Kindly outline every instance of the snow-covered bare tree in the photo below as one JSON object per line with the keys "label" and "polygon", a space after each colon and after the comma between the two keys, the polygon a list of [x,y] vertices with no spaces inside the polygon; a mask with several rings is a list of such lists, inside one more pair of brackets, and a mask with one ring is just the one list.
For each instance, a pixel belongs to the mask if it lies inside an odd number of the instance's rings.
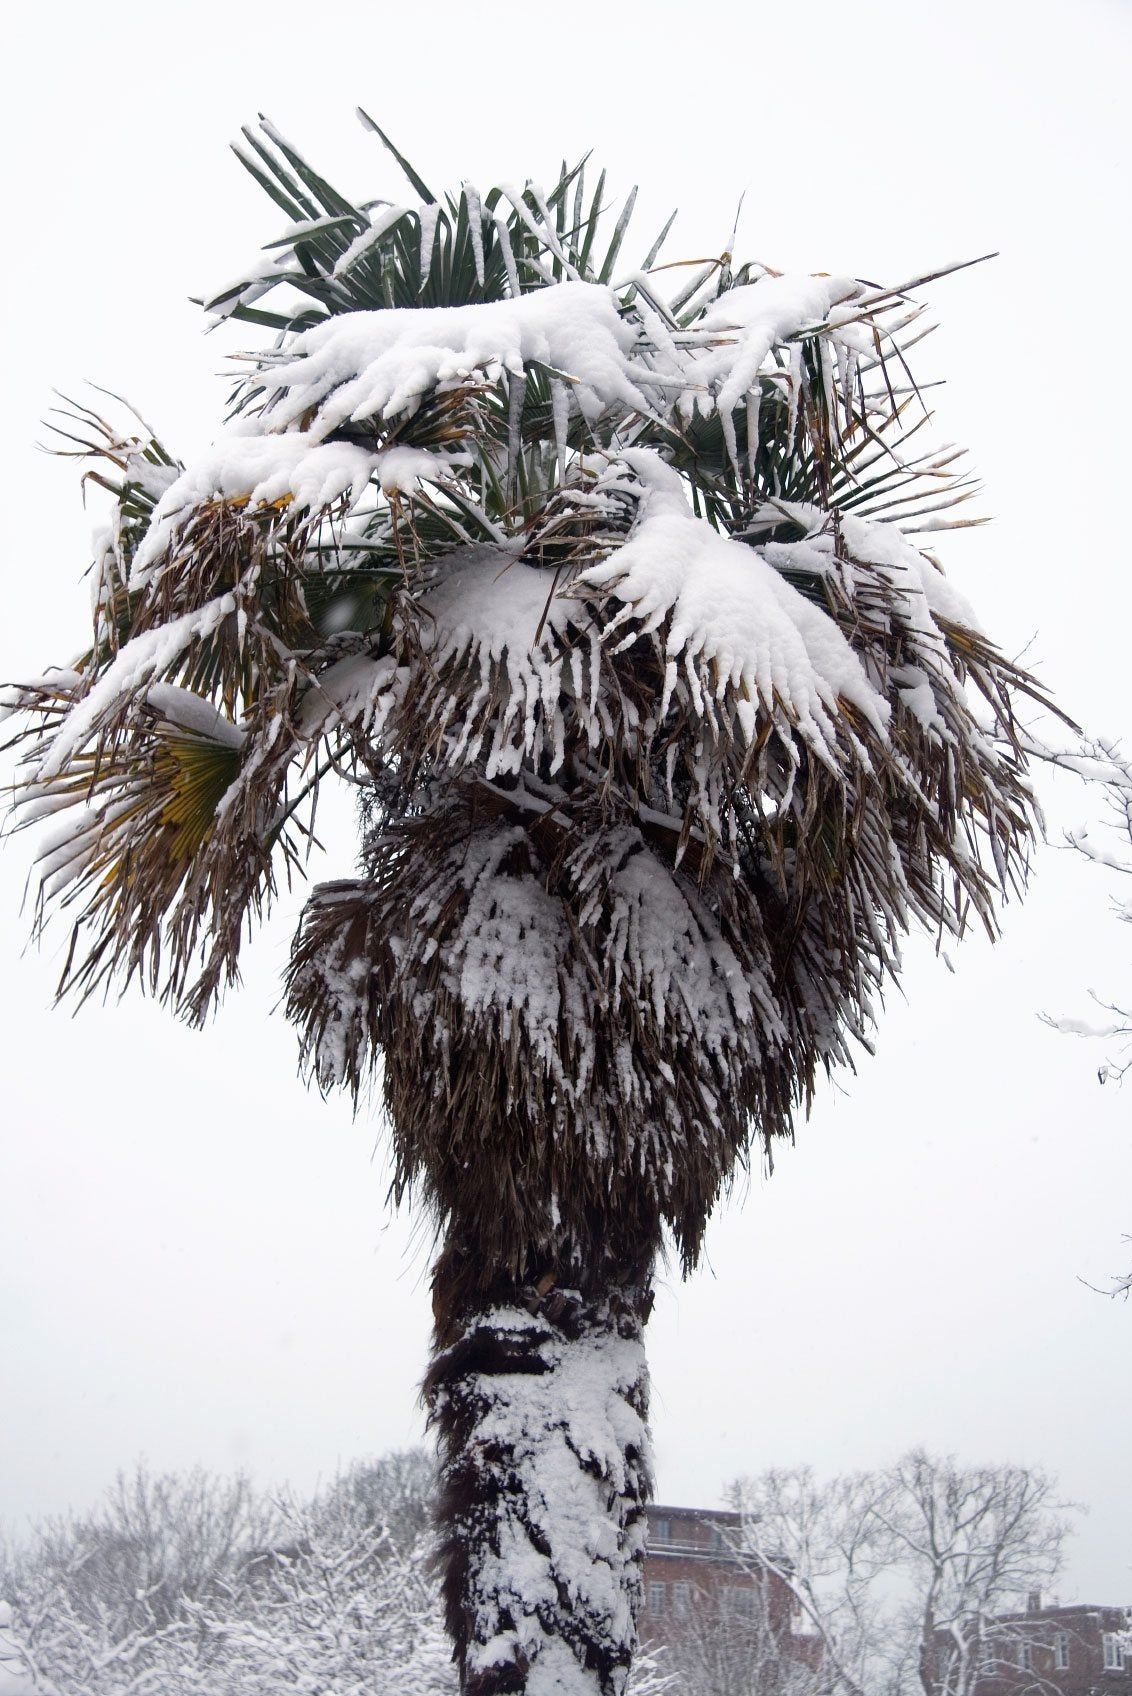
{"label": "snow-covered bare tree", "polygon": [[789,276],[725,253],[680,269],[621,259],[633,196],[603,236],[606,184],[565,166],[553,184],[436,195],[399,153],[412,203],[348,200],[264,122],[247,132],[240,156],[287,218],[281,236],[209,309],[276,335],[243,366],[225,429],[209,452],[184,466],[145,430],[130,440],[80,408],[65,426],[117,503],[97,554],[94,639],[74,665],[27,684],[23,816],[54,826],[41,861],[43,905],[74,920],[62,987],[81,996],[133,979],[199,1023],[236,977],[243,938],[304,853],[316,794],[330,778],[358,783],[363,824],[359,870],[313,889],[293,948],[285,1001],[312,1076],[358,1097],[379,1063],[400,1196],[415,1189],[442,1239],[433,1274],[436,1349],[425,1387],[441,1443],[446,1612],[467,1692],[621,1692],[633,1653],[650,1466],[643,1333],[665,1234],[685,1268],[696,1264],[709,1211],[755,1143],[790,1135],[818,1080],[864,1042],[906,929],[959,933],[973,917],[993,933],[997,898],[1025,880],[1032,806],[1012,703],[1035,685],[998,652],[921,542],[969,492],[953,449],[933,449],[905,353],[925,327],[909,290],[827,275]]}
{"label": "snow-covered bare tree", "polygon": [[883,1475],[863,1472],[820,1481],[810,1468],[776,1469],[734,1482],[728,1497],[744,1517],[734,1552],[752,1563],[752,1570],[772,1573],[793,1597],[799,1634],[817,1640],[813,1660],[819,1664],[828,1696],[872,1696],[900,1689],[899,1664],[905,1651],[892,1627],[889,1587],[894,1557],[893,1539],[875,1511],[887,1492]]}
{"label": "snow-covered bare tree", "polygon": [[[422,1451],[409,1451],[355,1466],[313,1500],[265,1500],[250,1493],[245,1482],[205,1477],[121,1480],[97,1511],[41,1526],[26,1546],[0,1559],[0,1684],[0,1696],[141,1696],[278,1696],[287,1691],[343,1696],[397,1692],[399,1696],[454,1696],[458,1683],[432,1563],[429,1513],[434,1467]],[[632,1696],[662,1696],[674,1683],[659,1656],[647,1653],[633,1670]],[[200,1515],[201,1502],[240,1506],[238,1539],[216,1537],[217,1514]],[[185,1524],[163,1506],[185,1503]],[[145,1579],[158,1573],[157,1595]]]}
{"label": "snow-covered bare tree", "polygon": [[965,1467],[915,1451],[898,1463],[891,1473],[892,1497],[879,1510],[911,1581],[919,1636],[919,1673],[924,1696],[971,1696],[979,1676],[1010,1654],[1014,1666],[1029,1628],[1023,1622],[1010,1626],[991,1622],[1053,1582],[1061,1568],[1068,1523],[1053,1480],[1039,1470],[1011,1465]]}
{"label": "snow-covered bare tree", "polygon": [[125,1666],[134,1675],[193,1634],[193,1611],[214,1606],[228,1595],[251,1548],[270,1545],[279,1532],[280,1518],[270,1503],[255,1493],[244,1476],[224,1480],[198,1470],[183,1476],[152,1474],[140,1466],[132,1475],[121,1474],[102,1502],[92,1511],[44,1521],[28,1546],[0,1557],[0,1594],[15,1610],[26,1655],[68,1692],[114,1690]]}
{"label": "snow-covered bare tree", "polygon": [[[1113,913],[1118,922],[1132,923],[1132,904],[1126,880],[1132,877],[1132,763],[1114,743],[1083,739],[1068,749],[1035,743],[1034,752],[1052,765],[1082,778],[1090,790],[1102,794],[1106,810],[1103,835],[1094,827],[1082,826],[1066,832],[1066,844],[1089,862],[1117,879],[1117,892],[1112,898]],[[1123,1079],[1132,1061],[1132,1010],[1127,997],[1112,997],[1091,991],[1096,1010],[1087,1019],[1061,1012],[1042,1014],[1047,1023],[1066,1034],[1102,1043],[1109,1052],[1097,1068],[1100,1083]],[[1132,1270],[1114,1276],[1106,1293],[1127,1298],[1132,1297]]]}
{"label": "snow-covered bare tree", "polygon": [[776,1620],[767,1602],[765,1587],[755,1584],[743,1589],[733,1587],[693,1592],[684,1614],[673,1621],[665,1656],[683,1696],[830,1696],[831,1687],[820,1653],[820,1642],[815,1633],[804,1636],[791,1631],[791,1620]]}
{"label": "snow-covered bare tree", "polygon": [[[326,1691],[334,1696],[391,1692],[406,1696],[455,1696],[458,1682],[431,1559],[431,1535],[423,1524],[405,1541],[411,1521],[402,1517],[400,1534],[393,1529],[397,1514],[372,1518],[364,1499],[347,1482],[319,1502],[287,1508],[287,1538],[280,1548],[259,1561],[229,1610],[208,1622],[214,1646],[207,1676],[207,1696],[274,1696],[280,1692]],[[653,1656],[633,1686],[633,1696],[662,1696],[670,1684]]]}
{"label": "snow-covered bare tree", "polygon": [[[1132,764],[1115,745],[1082,739],[1074,747],[1049,747],[1035,741],[1033,751],[1055,768],[1079,776],[1090,789],[1102,795],[1107,813],[1102,836],[1093,825],[1076,827],[1065,833],[1066,844],[1089,862],[1122,880],[1132,877]],[[1093,991],[1093,999],[1101,1015],[1086,1019],[1058,1014],[1044,1014],[1047,1023],[1067,1034],[1104,1041],[1111,1049],[1110,1056],[1098,1068],[1100,1082],[1122,1078],[1131,1063],[1128,1046],[1132,1045],[1132,1010],[1119,999],[1110,1000]],[[1111,902],[1117,922],[1132,923],[1132,900],[1122,890]]]}
{"label": "snow-covered bare tree", "polygon": [[980,1677],[1020,1665],[1022,1648],[1049,1640],[1034,1636],[1024,1613],[1027,1597],[1049,1585],[1060,1569],[1069,1522],[1053,1481],[1039,1470],[1006,1464],[972,1467],[915,1450],[889,1468],[818,1481],[809,1469],[773,1471],[735,1483],[730,1496],[745,1518],[738,1546],[790,1588],[806,1629],[818,1636],[825,1688],[836,1696],[972,1696]]}
{"label": "snow-covered bare tree", "polygon": [[242,1474],[225,1480],[198,1469],[184,1475],[154,1475],[141,1465],[131,1474],[120,1474],[100,1505],[91,1512],[49,1520],[40,1527],[36,1540],[36,1558],[46,1567],[65,1575],[71,1610],[104,1619],[112,1633],[122,1637],[140,1629],[161,1629],[186,1599],[202,1599],[218,1583],[223,1583],[249,1548],[268,1543],[276,1533],[277,1516]]}
{"label": "snow-covered bare tree", "polygon": [[[251,1495],[245,1483],[204,1477],[122,1480],[98,1511],[42,1527],[0,1575],[26,1662],[69,1696],[121,1696],[148,1689],[172,1696],[271,1696],[279,1692],[397,1690],[409,1696],[451,1696],[455,1683],[439,1595],[428,1565],[428,1468],[423,1458],[408,1454],[353,1469],[314,1502],[267,1502]],[[241,1503],[240,1537],[218,1539],[193,1506],[202,1500],[222,1504]],[[179,1501],[189,1509],[185,1524],[161,1508]]]}
{"label": "snow-covered bare tree", "polygon": [[58,1696],[47,1680],[39,1676],[33,1657],[17,1634],[14,1627],[12,1606],[7,1602],[0,1599],[0,1696]]}
{"label": "snow-covered bare tree", "polygon": [[374,1461],[354,1463],[329,1488],[324,1495],[324,1511],[335,1513],[344,1524],[347,1520],[361,1528],[378,1528],[399,1547],[408,1548],[420,1542],[429,1529],[435,1480],[435,1463],[424,1449],[414,1448],[386,1453]]}

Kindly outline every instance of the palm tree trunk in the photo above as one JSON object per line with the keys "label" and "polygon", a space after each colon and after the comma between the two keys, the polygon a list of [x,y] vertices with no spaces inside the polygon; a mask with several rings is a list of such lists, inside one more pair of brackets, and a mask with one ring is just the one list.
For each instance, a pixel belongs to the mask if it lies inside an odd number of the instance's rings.
{"label": "palm tree trunk", "polygon": [[[622,1696],[635,1646],[651,1471],[647,1417],[648,1383],[642,1333],[652,1304],[650,1256],[621,1277],[606,1265],[596,1287],[566,1287],[549,1268],[529,1284],[498,1278],[484,1291],[468,1241],[451,1232],[434,1272],[436,1350],[424,1389],[440,1445],[439,1553],[447,1618],[466,1696]],[[555,1255],[558,1266],[572,1266],[578,1284],[576,1253]]]}

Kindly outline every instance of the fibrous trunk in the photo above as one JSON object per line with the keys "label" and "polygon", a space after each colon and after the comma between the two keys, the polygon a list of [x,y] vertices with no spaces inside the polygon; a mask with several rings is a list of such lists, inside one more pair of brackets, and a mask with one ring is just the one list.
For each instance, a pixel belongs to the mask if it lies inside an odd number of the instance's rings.
{"label": "fibrous trunk", "polygon": [[549,1269],[531,1284],[509,1283],[472,1296],[458,1270],[473,1250],[451,1237],[434,1273],[438,1347],[424,1388],[441,1441],[440,1560],[447,1615],[466,1696],[622,1696],[634,1650],[646,1530],[645,1505],[651,1486],[643,1328],[652,1300],[648,1271],[603,1275],[601,1289],[565,1287]]}

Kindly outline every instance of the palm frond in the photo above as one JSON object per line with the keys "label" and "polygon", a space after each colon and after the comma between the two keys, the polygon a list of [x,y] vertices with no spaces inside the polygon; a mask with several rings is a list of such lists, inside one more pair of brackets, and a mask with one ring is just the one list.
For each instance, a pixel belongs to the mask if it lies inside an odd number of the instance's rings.
{"label": "palm frond", "polygon": [[[203,302],[209,313],[292,332],[341,312],[422,306],[452,306],[492,301],[569,278],[611,282],[637,194],[633,188],[616,219],[600,265],[593,256],[607,209],[603,204],[604,172],[588,205],[584,199],[585,161],[563,170],[548,191],[529,181],[521,190],[500,186],[481,194],[471,183],[440,200],[369,115],[359,109],[360,120],[383,141],[420,201],[416,206],[378,200],[355,204],[331,186],[265,118],[233,148],[238,159],[290,221],[287,229],[264,246],[267,257]],[[267,311],[257,303],[279,287],[297,297],[286,311]],[[644,259],[643,271],[652,265],[671,226],[670,218]]]}
{"label": "palm frond", "polygon": [[[708,1208],[746,1143],[744,1101],[772,1094],[782,1031],[763,971],[757,910],[717,914],[689,879],[673,878],[636,830],[574,831],[551,815],[537,839],[523,823],[507,822],[507,802],[473,790],[442,815],[372,836],[365,879],[316,889],[307,909],[288,975],[288,1011],[302,1031],[303,1052],[320,1083],[361,1090],[380,1052],[398,1159],[398,1192],[420,1180],[441,1218],[494,1216],[483,1265],[523,1275],[529,1256],[548,1253],[560,1230],[585,1246],[616,1211],[629,1234],[651,1239],[661,1216],[670,1218],[689,1263],[695,1258]],[[526,1164],[501,1163],[489,1132],[489,1100],[505,1113]],[[658,1187],[625,1182],[642,1165],[670,1174]],[[673,1045],[689,1055],[674,1066]]]}

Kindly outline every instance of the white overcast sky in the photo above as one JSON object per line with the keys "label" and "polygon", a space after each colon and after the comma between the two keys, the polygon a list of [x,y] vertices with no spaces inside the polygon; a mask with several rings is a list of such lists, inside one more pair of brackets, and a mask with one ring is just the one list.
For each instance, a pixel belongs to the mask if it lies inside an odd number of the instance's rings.
{"label": "white overcast sky", "polygon": [[[182,454],[206,442],[222,408],[224,343],[203,339],[189,296],[227,280],[282,222],[225,147],[262,109],[350,194],[403,196],[395,167],[351,115],[365,104],[435,186],[547,175],[589,147],[622,190],[640,180],[639,250],[676,204],[670,257],[719,252],[745,189],[739,251],[771,263],[895,280],[998,248],[1002,257],[932,289],[941,328],[920,353],[919,374],[946,377],[940,433],[971,445],[995,524],[944,543],[944,561],[1006,650],[1025,653],[1068,709],[1094,731],[1132,737],[1128,682],[1129,104],[1132,11],[1125,0],[677,6],[288,4],[22,7],[7,26],[8,88],[1,114],[5,166],[2,679],[68,660],[85,635],[89,525],[72,468],[33,449],[52,391],[96,381],[127,395]],[[926,949],[914,950],[903,997],[891,995],[875,1057],[822,1098],[769,1181],[760,1169],[712,1225],[708,1264],[689,1284],[663,1283],[650,1332],[659,1495],[709,1505],[738,1472],[809,1461],[822,1471],[881,1463],[917,1441],[972,1462],[1000,1458],[1043,1465],[1087,1508],[1061,1592],[1095,1602],[1132,1602],[1132,1307],[1090,1293],[1132,1255],[1132,1093],[1095,1082],[1100,1052],[1040,1024],[1040,1010],[1087,1014],[1089,987],[1132,998],[1128,935],[1109,915],[1104,875],[1051,848],[994,951],[975,939],[954,952],[954,976]],[[0,1520],[17,1534],[32,1516],[93,1502],[119,1466],[250,1468],[261,1481],[309,1486],[355,1458],[421,1438],[416,1388],[426,1359],[428,1242],[385,1208],[380,1125],[303,1092],[290,1029],[271,1013],[301,892],[285,901],[250,963],[246,987],[205,1034],[192,1034],[140,999],[70,1015],[48,1010],[58,958],[24,953],[27,838],[0,853],[0,920],[6,945],[0,1145]],[[350,868],[350,814],[341,808],[320,877]],[[1089,799],[1070,788],[1050,800],[1054,822],[1081,817]]]}

